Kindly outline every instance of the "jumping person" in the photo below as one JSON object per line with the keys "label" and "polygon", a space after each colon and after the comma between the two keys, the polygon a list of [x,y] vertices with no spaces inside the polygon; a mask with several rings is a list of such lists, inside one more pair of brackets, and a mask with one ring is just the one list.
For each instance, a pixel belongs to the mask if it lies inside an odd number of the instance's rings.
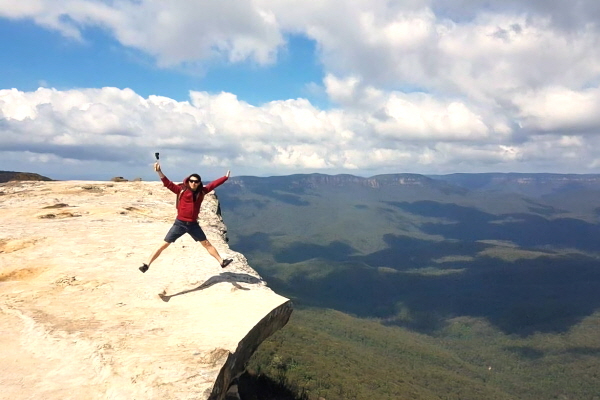
{"label": "jumping person", "polygon": [[164,242],[150,257],[148,262],[139,267],[140,271],[144,273],[148,270],[150,266],[169,245],[173,243],[187,232],[195,241],[199,242],[205,247],[209,254],[215,258],[223,269],[234,260],[230,259],[222,259],[218,252],[207,239],[205,234],[199,225],[198,220],[201,204],[205,195],[225,182],[230,177],[230,172],[228,169],[226,175],[204,186],[198,174],[193,174],[183,180],[183,184],[176,184],[172,182],[162,173],[160,165],[157,161],[154,165],[154,169],[158,174],[164,186],[177,195],[177,217],[173,225],[165,237]]}

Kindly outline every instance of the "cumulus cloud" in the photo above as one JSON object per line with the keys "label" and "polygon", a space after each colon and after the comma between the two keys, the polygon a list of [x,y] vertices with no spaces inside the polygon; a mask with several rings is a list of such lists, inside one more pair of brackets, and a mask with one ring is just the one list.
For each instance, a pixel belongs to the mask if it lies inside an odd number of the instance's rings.
{"label": "cumulus cloud", "polygon": [[[220,58],[233,62],[250,61],[262,64],[276,62],[277,52],[284,47],[286,34],[302,34],[316,41],[324,67],[330,74],[341,77],[354,76],[375,87],[405,87],[443,95],[466,96],[493,103],[511,96],[515,91],[552,85],[581,89],[596,81],[600,72],[599,20],[592,17],[600,15],[600,4],[591,0],[579,0],[574,4],[552,1],[519,2],[515,0],[486,2],[485,8],[474,0],[390,2],[386,0],[321,1],[315,2],[261,0],[251,1],[214,0],[207,1],[177,0],[166,2],[120,0],[105,2],[95,0],[22,0],[17,4],[0,3],[0,16],[11,18],[29,18],[46,27],[60,31],[66,36],[81,39],[87,26],[104,28],[124,45],[141,50],[156,57],[160,66],[171,66]],[[577,22],[559,22],[566,18]]]}
{"label": "cumulus cloud", "polygon": [[[527,1],[515,0],[486,0],[485,5],[486,11],[492,13],[510,13],[536,15],[540,15],[552,21],[552,25],[558,28],[566,30],[577,30],[583,26],[591,24],[597,24],[600,19],[600,3],[594,0],[578,0],[571,2],[567,2],[559,0],[531,0]],[[481,0],[433,0],[427,3],[438,13],[456,20],[466,20],[474,18],[481,11]]]}
{"label": "cumulus cloud", "polygon": [[[498,120],[456,100],[441,101],[422,94],[410,96],[402,93],[380,94],[379,103],[370,109],[344,109],[320,110],[304,99],[276,101],[257,107],[241,101],[228,92],[212,95],[205,92],[191,92],[189,101],[181,102],[158,96],[141,97],[129,89],[107,88],[63,91],[41,88],[36,91],[0,90],[0,151],[29,158],[36,157],[38,162],[48,164],[91,163],[129,165],[133,168],[147,168],[150,154],[158,150],[169,155],[168,162],[178,170],[194,165],[206,168],[230,168],[257,174],[323,171],[332,173],[350,170],[362,174],[404,171],[435,172],[477,168],[487,170],[499,170],[522,163],[547,167],[550,162],[559,167],[563,161],[570,166],[577,164],[582,169],[595,163],[594,151],[580,152],[596,140],[595,136],[549,134],[542,129],[523,139],[497,128]],[[535,115],[524,107],[522,113],[533,118],[529,130],[535,130]],[[558,114],[557,124],[563,123]]]}
{"label": "cumulus cloud", "polygon": [[364,115],[368,126],[372,128],[374,133],[382,138],[404,140],[402,141],[419,140],[430,141],[434,140],[457,141],[486,141],[493,137],[497,138],[510,135],[511,129],[503,117],[489,114],[486,110],[457,98],[443,98],[420,92],[407,93],[396,91],[386,92],[365,84],[356,77],[340,79],[330,75],[325,78],[326,91],[332,99],[344,106],[345,109],[353,109],[355,113]]}
{"label": "cumulus cloud", "polygon": [[316,2],[262,0],[250,1],[216,0],[175,0],[167,2],[120,0],[105,2],[97,0],[22,0],[18,2],[0,2],[0,17],[32,19],[39,24],[59,31],[69,37],[83,39],[86,27],[100,27],[108,31],[122,44],[152,54],[163,67],[217,58],[235,62],[251,60],[260,64],[275,62],[278,51],[283,47],[286,33],[302,34],[315,40],[325,67],[330,73],[340,76],[357,75],[373,86],[408,85],[436,92],[493,96],[499,90],[503,92],[549,83],[583,87],[600,73],[598,37],[600,5],[594,0],[579,0],[575,4],[553,1],[489,1],[484,9],[476,0],[390,2],[386,0],[321,1]]}
{"label": "cumulus cloud", "polygon": [[498,0],[484,2],[472,0],[416,0],[397,2],[385,0],[323,0],[318,2],[267,0],[242,1],[222,0],[175,0],[167,2],[123,0],[22,0],[15,2],[0,1],[0,17],[31,20],[75,40],[85,40],[87,27],[100,27],[125,46],[151,54],[161,67],[218,61],[274,64],[288,34],[299,34],[314,40],[324,71],[322,86],[334,108],[322,111],[305,99],[282,99],[259,106],[249,105],[230,93],[191,92],[187,103],[159,96],[142,97],[132,91],[111,88],[59,91],[45,88],[34,92],[0,90],[0,151],[11,157],[18,153],[47,162],[104,163],[126,159],[132,165],[143,165],[149,151],[158,148],[169,150],[177,164],[183,165],[191,159],[206,167],[240,166],[255,174],[320,170],[331,172],[354,170],[363,173],[408,170],[417,172],[529,170],[586,172],[600,167],[600,155],[596,154],[600,121],[600,3],[594,0],[579,0],[574,2]]}
{"label": "cumulus cloud", "polygon": [[597,134],[600,123],[600,88],[596,87],[577,91],[562,87],[548,87],[538,91],[529,91],[516,94],[513,99],[514,103],[520,110],[519,115],[520,124],[524,129],[541,132],[575,134],[579,132],[591,134]]}
{"label": "cumulus cloud", "polygon": [[96,0],[21,0],[17,2],[0,1],[0,16],[16,19],[32,19],[38,24],[58,31],[67,37],[83,41],[85,27],[99,27],[111,33],[124,45],[141,50],[156,57],[159,65],[166,67],[199,60],[223,57],[232,62],[251,60],[260,64],[273,63],[278,47],[283,45],[282,35],[275,18],[269,10],[260,8],[250,1],[216,0],[191,1],[187,0],[174,0],[166,2],[117,0],[108,2]]}

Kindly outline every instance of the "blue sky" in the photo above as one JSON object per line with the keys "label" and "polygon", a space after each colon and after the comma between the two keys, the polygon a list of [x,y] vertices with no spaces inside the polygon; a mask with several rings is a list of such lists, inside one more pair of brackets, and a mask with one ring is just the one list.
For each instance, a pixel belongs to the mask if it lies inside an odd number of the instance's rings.
{"label": "blue sky", "polygon": [[142,96],[157,95],[166,96],[182,102],[188,99],[190,90],[218,93],[223,91],[235,93],[239,99],[257,105],[279,99],[303,97],[327,107],[326,98],[310,88],[311,84],[320,86],[323,72],[316,55],[315,42],[305,37],[289,35],[284,49],[279,53],[277,62],[266,67],[250,62],[234,64],[216,61],[195,69],[179,66],[172,68],[161,68],[156,65],[153,57],[135,49],[125,48],[104,31],[95,27],[83,30],[84,41],[69,40],[57,32],[47,30],[28,20],[16,20],[0,19],[0,37],[12,39],[0,41],[0,54],[4,54],[0,69],[0,88],[15,88],[25,91],[34,91],[41,86],[66,90],[74,88],[106,87],[130,88]]}
{"label": "blue sky", "polygon": [[315,4],[293,0],[220,1],[178,0],[159,2],[122,0],[22,0],[18,2],[0,1],[0,152],[0,169],[36,172],[58,179],[106,179],[116,176],[154,178],[151,155],[160,150],[164,169],[176,176],[195,170],[216,176],[230,168],[237,175],[279,175],[295,173],[348,173],[363,176],[399,172],[438,174],[461,172],[535,172],[600,173],[600,5],[590,0],[578,0],[576,7],[562,2],[531,1],[421,0],[404,1],[326,0]]}

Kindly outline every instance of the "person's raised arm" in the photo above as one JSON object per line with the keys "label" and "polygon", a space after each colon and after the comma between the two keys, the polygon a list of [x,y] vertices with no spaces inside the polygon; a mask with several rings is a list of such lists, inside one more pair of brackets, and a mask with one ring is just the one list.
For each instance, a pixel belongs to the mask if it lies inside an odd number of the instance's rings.
{"label": "person's raised arm", "polygon": [[161,169],[160,163],[158,162],[157,161],[154,165],[154,169],[158,174],[161,179],[165,177]]}
{"label": "person's raised arm", "polygon": [[228,170],[226,174],[222,177],[215,180],[204,186],[204,193],[208,193],[213,190],[217,187],[219,186],[229,179],[230,175],[230,171]]}
{"label": "person's raised arm", "polygon": [[174,193],[178,193],[182,190],[180,186],[170,181],[164,174],[161,169],[159,162],[154,163],[154,169],[158,174],[164,186]]}

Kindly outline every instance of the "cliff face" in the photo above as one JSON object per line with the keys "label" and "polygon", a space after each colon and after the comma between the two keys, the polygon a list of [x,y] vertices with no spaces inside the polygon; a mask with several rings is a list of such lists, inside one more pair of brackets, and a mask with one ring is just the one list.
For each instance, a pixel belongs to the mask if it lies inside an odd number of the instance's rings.
{"label": "cliff face", "polygon": [[274,293],[248,264],[244,256],[229,249],[226,242],[226,227],[218,211],[218,200],[212,193],[206,197],[201,215],[201,223],[209,239],[221,254],[235,260],[224,271],[202,246],[185,236],[165,250],[146,274],[137,269],[161,243],[175,216],[175,196],[158,182],[126,182],[122,183],[66,181],[62,182],[12,182],[0,185],[0,386],[4,398],[90,399],[223,399],[233,378],[243,371],[248,359],[264,339],[286,324],[292,311],[291,301]]}

